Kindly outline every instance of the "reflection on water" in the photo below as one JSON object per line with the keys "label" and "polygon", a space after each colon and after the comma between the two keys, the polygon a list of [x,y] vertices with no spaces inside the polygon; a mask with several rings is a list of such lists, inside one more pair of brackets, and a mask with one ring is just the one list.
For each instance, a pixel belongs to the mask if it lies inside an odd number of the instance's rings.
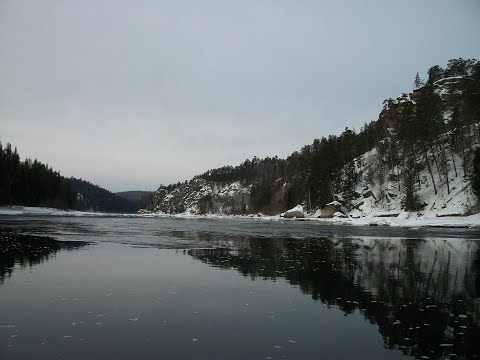
{"label": "reflection on water", "polygon": [[358,309],[368,321],[378,324],[386,346],[391,349],[399,349],[405,354],[421,358],[474,358],[480,354],[480,248],[477,242],[458,239],[435,241],[374,238],[367,240],[318,238],[302,240],[294,239],[251,239],[238,248],[210,249],[193,249],[188,251],[191,256],[209,265],[223,269],[236,269],[243,275],[253,279],[269,279],[273,281],[283,278],[306,294],[325,304],[338,307],[347,315]]}
{"label": "reflection on water", "polygon": [[[7,353],[12,358],[52,358],[52,353],[71,359],[95,358],[101,351],[108,358],[125,359],[129,358],[212,359],[286,358],[307,359],[320,357],[349,359],[353,357],[382,359],[409,356],[417,358],[476,358],[480,353],[480,246],[478,231],[466,229],[418,229],[358,228],[287,222],[275,223],[223,220],[26,218],[0,218],[0,308],[8,306],[10,312],[0,312],[0,358]],[[41,272],[34,271],[37,264],[44,264]],[[85,246],[95,241],[97,246]]]}
{"label": "reflection on water", "polygon": [[88,244],[85,242],[57,241],[50,237],[37,235],[19,233],[19,229],[15,229],[6,227],[0,227],[0,285],[4,283],[5,279],[11,277],[13,271],[16,265],[23,269],[29,267],[48,261],[50,257],[55,256],[59,250],[75,250],[83,247]]}

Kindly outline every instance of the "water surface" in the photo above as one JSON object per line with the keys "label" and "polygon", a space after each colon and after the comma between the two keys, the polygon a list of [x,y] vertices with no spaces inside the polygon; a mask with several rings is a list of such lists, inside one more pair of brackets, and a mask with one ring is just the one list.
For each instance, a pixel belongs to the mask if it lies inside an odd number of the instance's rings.
{"label": "water surface", "polygon": [[353,227],[289,221],[270,222],[247,219],[168,219],[27,217],[5,217],[0,218],[0,359],[160,358],[165,359],[324,359],[476,358],[480,353],[480,262],[479,231],[466,229],[408,229],[373,227]]}

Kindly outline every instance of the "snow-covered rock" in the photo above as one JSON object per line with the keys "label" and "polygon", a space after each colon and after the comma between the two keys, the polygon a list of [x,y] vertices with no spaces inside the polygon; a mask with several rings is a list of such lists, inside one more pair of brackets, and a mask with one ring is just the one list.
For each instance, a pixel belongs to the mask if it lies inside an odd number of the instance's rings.
{"label": "snow-covered rock", "polygon": [[340,208],[341,207],[341,203],[340,202],[335,200],[336,201],[329,202],[331,203],[325,204],[328,206],[332,206]]}
{"label": "snow-covered rock", "polygon": [[335,213],[340,212],[340,214],[342,209],[342,205],[339,201],[335,200],[327,204],[326,205],[324,209],[323,208],[319,217],[322,218],[333,218]]}
{"label": "snow-covered rock", "polygon": [[245,213],[248,209],[250,194],[250,188],[237,182],[228,183],[224,184],[208,182],[203,179],[197,178],[187,183],[183,183],[173,188],[161,188],[157,190],[153,197],[152,202],[149,206],[148,211],[152,213],[197,215],[210,213],[224,215]]}
{"label": "snow-covered rock", "polygon": [[304,212],[303,206],[299,205],[297,205],[297,206],[283,213],[283,217],[286,218],[304,218],[305,215]]}

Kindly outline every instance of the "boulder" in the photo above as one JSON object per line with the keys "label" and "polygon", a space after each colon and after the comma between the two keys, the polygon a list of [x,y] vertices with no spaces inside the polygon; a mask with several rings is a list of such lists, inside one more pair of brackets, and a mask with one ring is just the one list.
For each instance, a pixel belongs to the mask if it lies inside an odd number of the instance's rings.
{"label": "boulder", "polygon": [[319,217],[322,218],[332,218],[336,212],[341,212],[341,203],[338,201],[333,201],[329,203],[328,203],[322,211]]}
{"label": "boulder", "polygon": [[304,218],[304,211],[303,206],[299,205],[297,205],[297,206],[289,210],[282,214],[284,218]]}
{"label": "boulder", "polygon": [[326,206],[322,211],[320,215],[317,217],[322,218],[332,218],[334,214],[336,211],[335,209],[330,207]]}
{"label": "boulder", "polygon": [[326,207],[331,207],[336,209],[336,211],[341,211],[341,207],[343,205],[338,201],[334,200],[336,201],[329,202],[331,203],[326,204]]}

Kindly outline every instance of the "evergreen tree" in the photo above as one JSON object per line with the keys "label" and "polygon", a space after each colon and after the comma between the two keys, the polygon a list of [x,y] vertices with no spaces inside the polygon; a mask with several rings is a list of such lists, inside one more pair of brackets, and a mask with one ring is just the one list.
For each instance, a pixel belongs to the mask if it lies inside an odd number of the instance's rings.
{"label": "evergreen tree", "polygon": [[480,121],[480,62],[471,60],[471,64],[469,67],[469,77],[467,80],[465,87],[465,91],[463,91],[463,102],[459,102],[464,106],[461,107],[463,115],[467,123],[471,124],[476,122],[479,123]]}
{"label": "evergreen tree", "polygon": [[437,65],[435,65],[428,70],[428,78],[427,83],[428,85],[432,85],[437,81],[443,78],[444,76],[445,71],[439,66]]}
{"label": "evergreen tree", "polygon": [[39,206],[45,206],[61,208],[71,208],[73,197],[73,193],[58,172],[55,172],[47,166],[40,163],[36,160],[33,163],[29,158],[22,162],[16,148],[12,152],[12,148],[10,144],[6,144],[5,148],[0,146],[0,205],[16,205]]}
{"label": "evergreen tree", "polygon": [[419,74],[418,71],[415,77],[414,84],[414,88],[417,89],[418,89],[425,85],[424,81],[421,79]]}
{"label": "evergreen tree", "polygon": [[403,188],[404,196],[402,200],[402,207],[407,211],[417,211],[421,209],[421,205],[420,200],[416,192],[416,184],[418,171],[417,170],[417,165],[413,157],[410,157],[405,167],[404,166],[403,179],[404,184]]}
{"label": "evergreen tree", "polygon": [[473,169],[472,173],[471,182],[472,189],[478,200],[480,200],[480,147],[475,150],[473,160]]}
{"label": "evergreen tree", "polygon": [[[37,160],[26,159],[22,162],[16,148],[12,152],[12,146],[8,142],[4,148],[0,142],[0,205],[42,206],[69,209],[74,208],[85,210],[83,201],[77,201],[76,196],[80,191],[72,189],[72,185],[77,183],[71,179],[66,179],[47,165],[43,164]],[[120,198],[106,190],[90,184],[84,186],[81,190],[86,190],[84,199],[88,199],[93,206],[88,209],[104,211],[132,212],[136,210],[135,205],[127,200]]]}
{"label": "evergreen tree", "polygon": [[341,179],[340,187],[340,191],[343,195],[346,202],[345,204],[348,209],[351,205],[351,202],[358,197],[358,193],[355,190],[359,180],[359,174],[357,171],[357,163],[356,159],[346,164],[343,168]]}

